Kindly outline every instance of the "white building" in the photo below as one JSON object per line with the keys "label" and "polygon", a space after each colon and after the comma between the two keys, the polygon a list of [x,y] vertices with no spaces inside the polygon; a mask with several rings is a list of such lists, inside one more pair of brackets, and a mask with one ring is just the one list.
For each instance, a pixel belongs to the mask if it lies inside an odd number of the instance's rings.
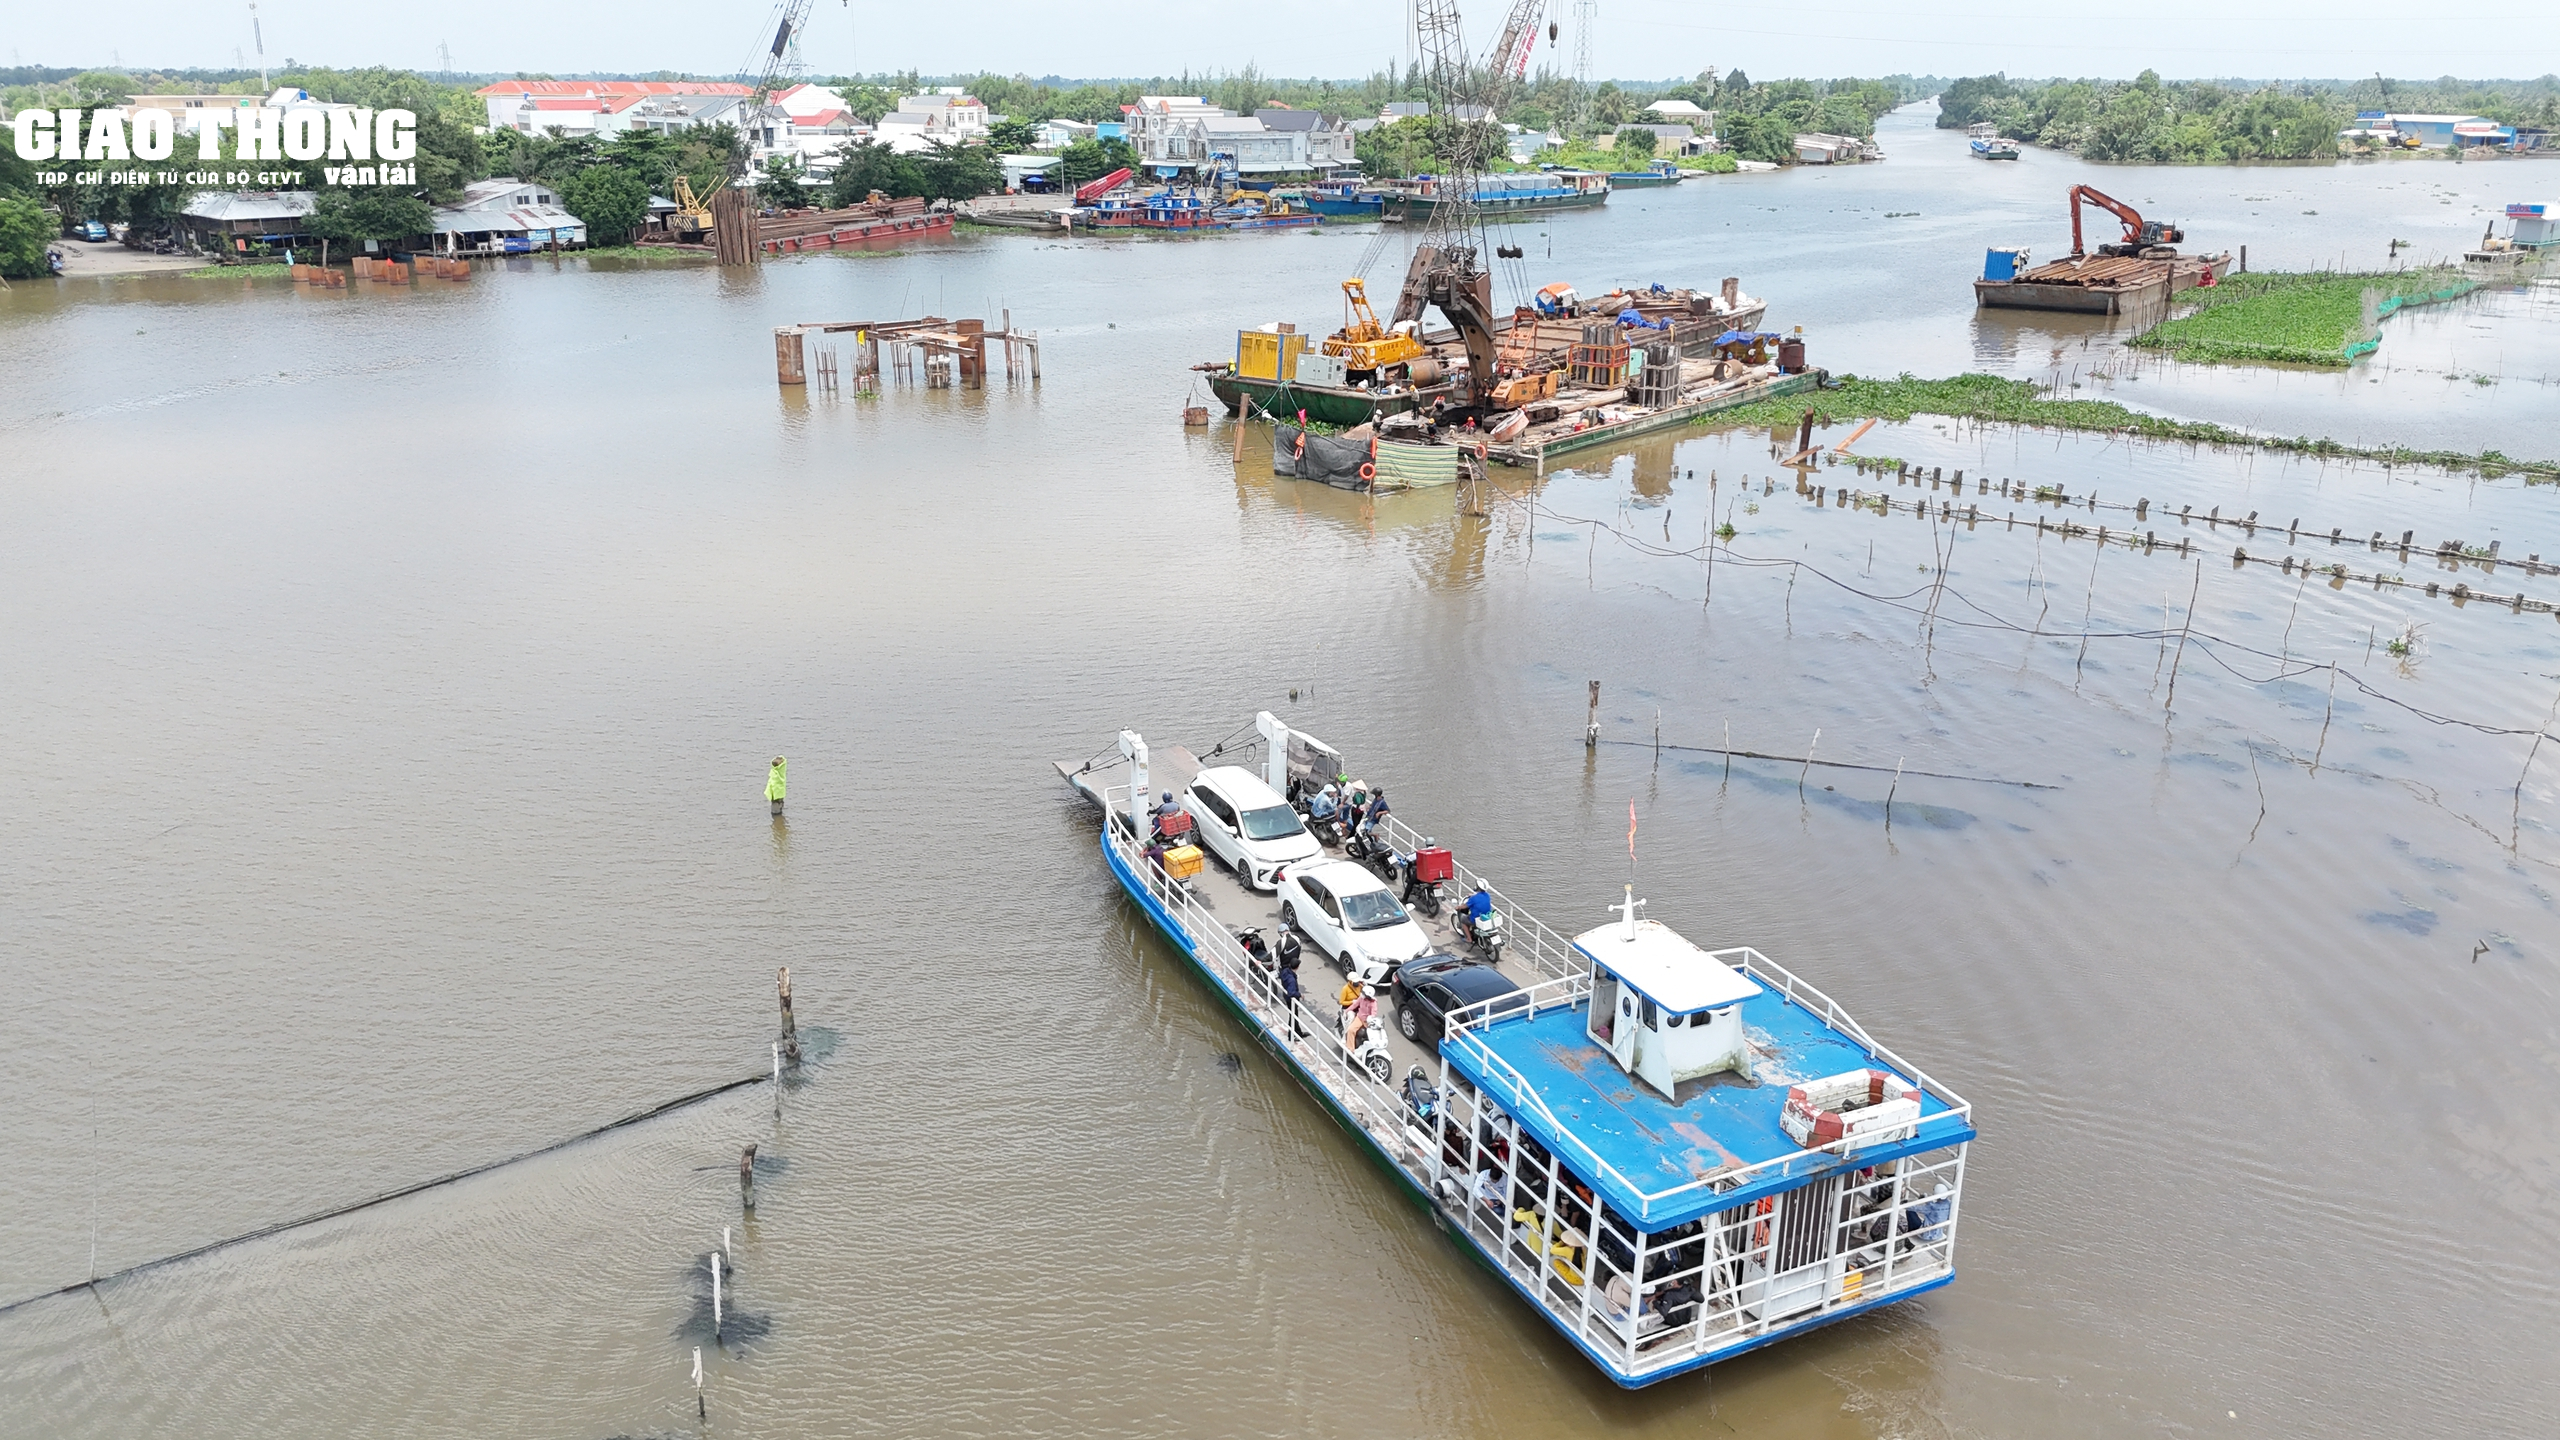
{"label": "white building", "polygon": [[618,133],[624,130],[647,130],[670,135],[694,126],[724,123],[742,127],[744,97],[733,95],[685,95],[640,96],[614,114],[614,130],[599,133]]}
{"label": "white building", "polygon": [[1712,127],[1712,113],[1687,100],[1668,99],[1654,102],[1646,106],[1639,112],[1657,115],[1666,123],[1687,124],[1702,130]]}
{"label": "white building", "polygon": [[1193,147],[1199,136],[1187,122],[1229,114],[1201,97],[1143,96],[1128,111],[1128,139],[1146,168],[1173,171],[1194,167],[1207,157]]}
{"label": "white building", "polygon": [[582,246],[587,240],[586,225],[559,205],[559,196],[543,183],[503,177],[476,182],[466,187],[462,201],[458,205],[433,207],[433,229],[438,249],[448,252],[524,253],[556,244],[565,247]]}
{"label": "white building", "polygon": [[1561,147],[1565,141],[1561,135],[1550,131],[1529,130],[1515,125],[1506,125],[1506,153],[1512,162],[1518,164],[1532,164],[1538,155],[1549,148]]}
{"label": "white building", "polygon": [[902,97],[897,110],[882,117],[876,128],[878,139],[900,153],[916,153],[935,143],[948,144],[987,138],[992,120],[984,102],[951,87],[932,93]]}
{"label": "white building", "polygon": [[1355,134],[1320,112],[1277,106],[1257,110],[1254,116],[1272,130],[1297,133],[1304,137],[1297,158],[1305,169],[1320,173],[1356,163]]}
{"label": "white building", "polygon": [[560,116],[623,114],[640,101],[677,96],[710,97],[745,97],[751,88],[737,82],[600,80],[596,81],[510,80],[486,85],[473,93],[485,103],[490,128],[516,128],[530,134],[536,128],[558,128],[567,133],[592,133],[599,128],[594,122],[565,119],[545,123],[538,118],[547,112],[526,102],[541,99],[596,103],[557,106],[547,113]]}
{"label": "white building", "polygon": [[1075,143],[1098,138],[1098,127],[1092,124],[1060,118],[1041,122],[1035,129],[1034,148],[1045,151],[1060,151]]}

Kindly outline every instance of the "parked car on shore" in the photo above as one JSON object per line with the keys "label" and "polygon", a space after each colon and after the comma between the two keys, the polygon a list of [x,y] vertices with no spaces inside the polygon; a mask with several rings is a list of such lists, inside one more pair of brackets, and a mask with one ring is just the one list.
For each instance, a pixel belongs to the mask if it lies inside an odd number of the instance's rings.
{"label": "parked car on shore", "polygon": [[77,229],[79,238],[93,242],[104,242],[111,238],[109,227],[101,221],[91,220],[80,223]]}

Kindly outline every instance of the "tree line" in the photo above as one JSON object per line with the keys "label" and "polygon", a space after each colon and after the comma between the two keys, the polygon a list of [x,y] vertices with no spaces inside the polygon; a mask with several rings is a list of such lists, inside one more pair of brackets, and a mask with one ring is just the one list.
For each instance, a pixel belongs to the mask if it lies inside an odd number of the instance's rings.
{"label": "tree line", "polygon": [[2550,76],[2532,82],[2468,82],[2449,77],[2431,82],[2360,81],[2350,85],[2165,80],[2147,69],[2132,81],[2068,80],[2012,80],[2000,73],[1951,81],[1940,96],[1939,128],[1961,128],[1988,121],[2007,137],[2108,162],[2198,163],[2325,158],[2339,154],[2339,132],[2352,126],[2358,110],[2473,114],[2511,124],[2560,125],[2560,79]]}

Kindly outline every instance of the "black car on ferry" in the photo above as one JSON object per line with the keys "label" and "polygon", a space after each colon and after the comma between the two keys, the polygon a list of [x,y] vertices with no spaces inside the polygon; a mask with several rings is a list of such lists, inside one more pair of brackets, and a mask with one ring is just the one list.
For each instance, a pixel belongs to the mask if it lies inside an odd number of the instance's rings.
{"label": "black car on ferry", "polygon": [[1436,1054],[1448,1011],[1496,1001],[1488,1014],[1505,1013],[1525,1006],[1525,998],[1502,1004],[1503,996],[1522,996],[1521,987],[1481,960],[1436,952],[1404,963],[1396,972],[1392,981],[1398,1028],[1409,1041],[1428,1046]]}

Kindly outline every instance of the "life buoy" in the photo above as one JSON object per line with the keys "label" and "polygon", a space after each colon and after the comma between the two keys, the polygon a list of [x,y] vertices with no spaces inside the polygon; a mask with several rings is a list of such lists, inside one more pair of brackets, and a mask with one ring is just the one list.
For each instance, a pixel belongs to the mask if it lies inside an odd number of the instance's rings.
{"label": "life buoy", "polygon": [[1373,463],[1364,462],[1359,466],[1357,474],[1362,481],[1373,481],[1376,477],[1376,468]]}

